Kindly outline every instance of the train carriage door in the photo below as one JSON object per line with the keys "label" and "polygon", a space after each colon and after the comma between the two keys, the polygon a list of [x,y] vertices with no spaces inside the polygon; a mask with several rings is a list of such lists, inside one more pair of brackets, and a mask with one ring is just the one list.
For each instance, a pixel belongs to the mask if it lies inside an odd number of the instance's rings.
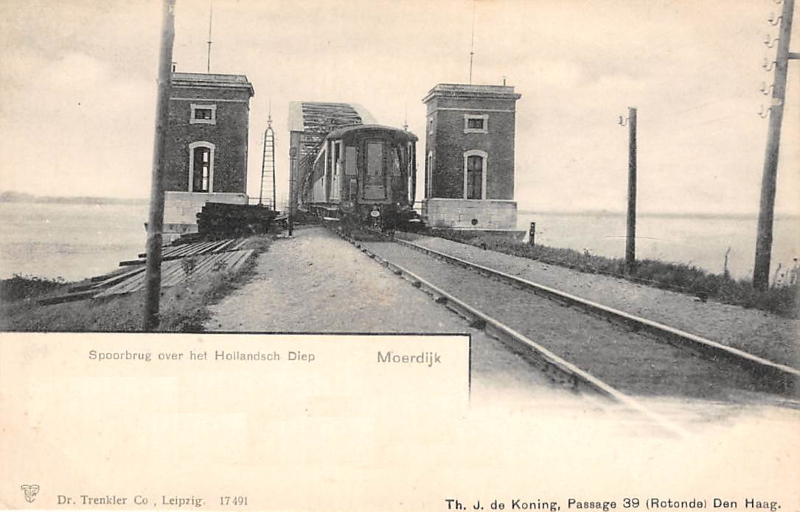
{"label": "train carriage door", "polygon": [[333,158],[334,174],[334,185],[331,194],[331,199],[338,202],[341,198],[342,178],[343,169],[342,148],[342,141],[335,141],[334,144]]}
{"label": "train carriage door", "polygon": [[322,158],[323,179],[322,183],[323,189],[323,197],[322,201],[328,202],[330,196],[331,178],[331,171],[329,163],[330,155],[329,142],[325,140]]}
{"label": "train carriage door", "polygon": [[407,142],[407,164],[408,162],[407,171],[408,187],[407,189],[409,205],[413,208],[415,203],[416,181],[416,165],[415,156],[416,154],[414,142]]}
{"label": "train carriage door", "polygon": [[356,202],[358,197],[357,162],[358,155],[357,152],[357,148],[353,146],[346,146],[345,151],[345,157],[344,170],[347,183],[346,188],[348,201]]}
{"label": "train carriage door", "polygon": [[368,141],[366,144],[366,171],[364,179],[363,199],[368,200],[386,200],[386,179],[384,149],[384,144],[379,141]]}
{"label": "train carriage door", "polygon": [[391,147],[390,167],[389,188],[389,199],[393,202],[403,200],[402,195],[404,188],[402,176],[403,176],[402,169],[403,167],[404,155],[403,146],[394,143]]}

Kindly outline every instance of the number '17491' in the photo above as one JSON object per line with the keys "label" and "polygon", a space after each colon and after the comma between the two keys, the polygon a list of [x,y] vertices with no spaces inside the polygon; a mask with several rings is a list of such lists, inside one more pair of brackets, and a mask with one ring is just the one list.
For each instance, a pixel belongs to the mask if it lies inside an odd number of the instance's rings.
{"label": "number '17491'", "polygon": [[245,496],[220,496],[220,506],[248,506],[248,498]]}

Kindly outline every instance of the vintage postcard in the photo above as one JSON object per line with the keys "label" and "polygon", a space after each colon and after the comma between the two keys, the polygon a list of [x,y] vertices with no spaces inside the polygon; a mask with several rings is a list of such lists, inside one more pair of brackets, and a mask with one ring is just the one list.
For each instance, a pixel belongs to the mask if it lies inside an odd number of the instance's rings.
{"label": "vintage postcard", "polygon": [[800,320],[800,40],[794,0],[625,0],[114,0],[4,1],[0,10],[0,508],[12,510],[494,511],[707,510],[800,511]]}

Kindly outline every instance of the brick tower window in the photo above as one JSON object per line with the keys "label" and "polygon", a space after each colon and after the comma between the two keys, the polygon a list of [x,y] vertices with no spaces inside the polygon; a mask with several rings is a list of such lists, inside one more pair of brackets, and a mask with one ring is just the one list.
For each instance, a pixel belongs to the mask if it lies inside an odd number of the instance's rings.
{"label": "brick tower window", "polygon": [[488,115],[477,115],[465,114],[464,119],[464,133],[488,133]]}
{"label": "brick tower window", "polygon": [[190,170],[189,191],[192,192],[209,193],[213,191],[214,145],[207,142],[195,142],[190,145],[190,159],[189,166]]}
{"label": "brick tower window", "polygon": [[479,150],[472,150],[464,153],[464,199],[484,199],[486,186],[487,172],[487,154]]}
{"label": "brick tower window", "polygon": [[191,104],[190,124],[216,124],[216,105],[196,104]]}

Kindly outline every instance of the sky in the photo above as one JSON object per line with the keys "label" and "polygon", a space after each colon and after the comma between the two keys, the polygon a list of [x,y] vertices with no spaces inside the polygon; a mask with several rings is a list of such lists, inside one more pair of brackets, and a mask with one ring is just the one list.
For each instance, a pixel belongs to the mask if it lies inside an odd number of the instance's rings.
{"label": "sky", "polygon": [[[521,210],[624,210],[626,206],[628,130],[617,123],[630,106],[638,109],[638,209],[642,212],[754,213],[758,208],[768,122],[757,114],[770,100],[758,90],[774,78],[761,67],[776,51],[763,44],[767,34],[778,35],[766,18],[782,9],[774,0],[374,0],[213,0],[211,73],[246,74],[256,90],[250,105],[248,194],[258,198],[263,134],[270,108],[276,133],[279,204],[288,189],[288,105],[290,101],[340,101],[363,104],[380,123],[400,127],[407,118],[409,129],[421,137],[417,155],[424,155],[425,107],[421,100],[437,83],[467,83],[474,11],[473,84],[511,84],[520,95],[516,120],[516,199]],[[148,198],[152,163],[161,2],[156,0],[0,0],[0,152],[0,189],[44,195]],[[777,212],[800,214],[800,62],[791,60],[778,179]],[[177,0],[174,57],[179,72],[206,72],[210,0]],[[791,51],[800,51],[799,21],[795,23]]]}

